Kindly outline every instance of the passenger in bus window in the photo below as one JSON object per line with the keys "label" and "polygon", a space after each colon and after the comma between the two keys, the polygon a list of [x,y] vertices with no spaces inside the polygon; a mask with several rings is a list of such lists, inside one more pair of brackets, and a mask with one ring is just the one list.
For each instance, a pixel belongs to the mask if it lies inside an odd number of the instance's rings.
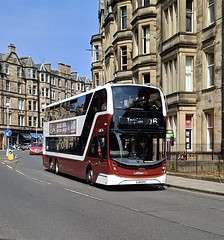
{"label": "passenger in bus window", "polygon": [[128,99],[128,106],[126,106],[130,108],[133,107],[134,101],[133,95],[132,97],[131,95]]}
{"label": "passenger in bus window", "polygon": [[78,106],[76,109],[76,116],[78,116],[82,115],[82,111],[80,107]]}
{"label": "passenger in bus window", "polygon": [[123,100],[118,97],[116,97],[115,100],[115,108],[123,108]]}
{"label": "passenger in bus window", "polygon": [[103,103],[102,103],[101,107],[101,111],[103,111],[107,110],[106,102],[105,102]]}
{"label": "passenger in bus window", "polygon": [[100,111],[104,111],[107,110],[107,95],[105,90],[103,90],[99,92],[99,101]]}
{"label": "passenger in bus window", "polygon": [[153,100],[151,103],[151,109],[154,110],[158,110],[158,108],[156,102]]}

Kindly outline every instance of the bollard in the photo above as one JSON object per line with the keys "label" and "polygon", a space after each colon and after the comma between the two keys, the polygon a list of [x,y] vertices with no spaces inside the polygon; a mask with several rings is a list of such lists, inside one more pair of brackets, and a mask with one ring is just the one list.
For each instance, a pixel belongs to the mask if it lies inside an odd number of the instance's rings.
{"label": "bollard", "polygon": [[13,160],[14,156],[13,158],[13,153],[12,149],[9,149],[8,152],[8,160],[11,160],[9,161]]}

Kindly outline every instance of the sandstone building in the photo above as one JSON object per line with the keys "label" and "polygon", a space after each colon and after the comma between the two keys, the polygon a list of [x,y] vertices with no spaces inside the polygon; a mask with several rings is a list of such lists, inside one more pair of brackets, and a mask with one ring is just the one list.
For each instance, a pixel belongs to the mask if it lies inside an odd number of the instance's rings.
{"label": "sandstone building", "polygon": [[174,130],[175,145],[168,150],[177,151],[200,152],[215,158],[219,157],[224,148],[222,143],[224,138],[223,110],[223,90],[222,55],[223,1],[207,0],[99,0],[99,33],[91,37],[92,52],[92,71],[93,87],[109,82],[118,83],[137,83],[161,86],[166,96],[168,111],[168,130]]}
{"label": "sandstone building", "polygon": [[76,71],[72,72],[71,67],[62,63],[58,63],[58,70],[51,69],[51,64],[35,64],[30,56],[21,58],[17,56],[15,45],[9,44],[7,53],[0,53],[0,149],[4,149],[8,143],[4,132],[7,127],[13,132],[9,143],[10,145],[33,141],[36,138],[41,136],[44,116],[43,107],[49,104],[71,96],[85,91],[91,88],[91,83],[89,79],[84,77],[80,77]]}

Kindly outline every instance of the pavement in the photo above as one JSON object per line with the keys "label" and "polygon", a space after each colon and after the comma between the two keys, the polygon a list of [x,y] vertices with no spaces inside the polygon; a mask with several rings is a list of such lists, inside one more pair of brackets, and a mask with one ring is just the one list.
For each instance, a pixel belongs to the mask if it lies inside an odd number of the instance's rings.
{"label": "pavement", "polygon": [[215,182],[213,181],[209,181],[197,179],[188,178],[184,177],[177,176],[167,175],[167,181],[165,185],[168,187],[172,187],[176,188],[189,190],[194,191],[198,191],[200,192],[224,196],[224,183]]}

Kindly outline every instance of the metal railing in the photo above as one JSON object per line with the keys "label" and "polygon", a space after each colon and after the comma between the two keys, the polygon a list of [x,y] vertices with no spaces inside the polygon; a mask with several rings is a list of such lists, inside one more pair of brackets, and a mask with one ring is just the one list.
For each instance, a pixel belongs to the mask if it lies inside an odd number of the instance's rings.
{"label": "metal railing", "polygon": [[[195,145],[193,149],[184,149],[183,145],[173,146],[168,146],[167,157],[167,171],[170,172],[185,174],[195,175],[205,177],[224,178],[224,162],[223,157],[221,154],[220,145],[214,145],[212,149],[209,149],[207,145]],[[182,150],[176,150],[180,148]]]}

